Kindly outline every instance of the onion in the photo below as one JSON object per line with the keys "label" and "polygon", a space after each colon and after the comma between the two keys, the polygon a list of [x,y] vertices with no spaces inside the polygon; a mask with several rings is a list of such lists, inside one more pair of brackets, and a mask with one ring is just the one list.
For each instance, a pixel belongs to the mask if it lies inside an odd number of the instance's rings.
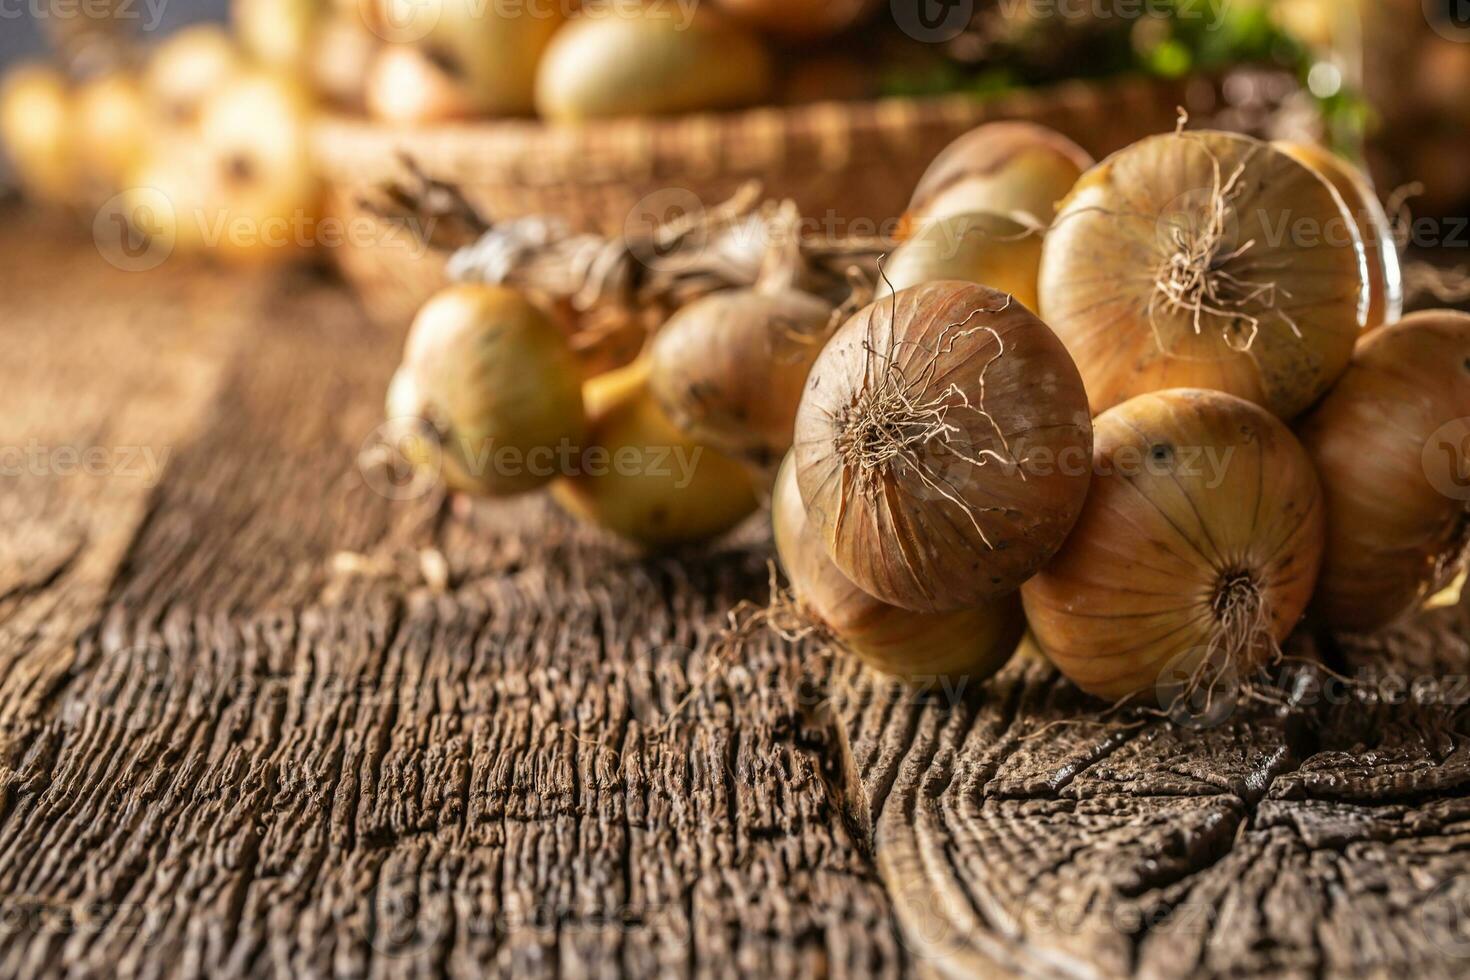
{"label": "onion", "polygon": [[1061,343],[1036,316],[994,289],[969,283],[937,282],[910,288],[862,309],[839,330],[814,364],[797,416],[794,454],[801,495],[818,535],[842,572],[863,590],[888,603],[921,612],[958,610],[1010,592],[1039,568],[1061,544],[1083,505],[1090,476],[1091,428],[1082,381]]}
{"label": "onion", "polygon": [[832,563],[806,516],[797,485],[794,462],[789,455],[780,469],[772,499],[772,519],[778,554],[802,610],[826,627],[847,649],[878,671],[910,679],[963,676],[978,679],[991,676],[1004,665],[1018,645],[1025,626],[1018,594],[1013,593],[968,609],[943,613],[919,613],[884,603],[859,589]]}
{"label": "onion", "polygon": [[904,218],[905,233],[917,230],[929,221],[955,214],[982,212],[1024,216],[1030,223],[1044,225],[1052,220],[1057,202],[1066,196],[1082,173],[1094,164],[1092,158],[1071,140],[1045,127],[1025,122],[1002,122],[983,125],[955,140],[934,159],[917,185]]}
{"label": "onion", "polygon": [[206,100],[245,67],[245,61],[230,34],[218,24],[197,24],[179,29],[161,42],[150,54],[143,78],[144,89],[163,122],[190,127],[197,121],[200,108]]}
{"label": "onion", "polygon": [[1425,311],[1364,337],[1345,377],[1302,424],[1301,436],[1322,477],[1327,510],[1327,543],[1321,582],[1313,610],[1330,627],[1366,632],[1388,625],[1417,608],[1463,569],[1470,540],[1470,315],[1447,311]]}
{"label": "onion", "polygon": [[1041,237],[1012,219],[993,214],[967,213],[939,218],[925,225],[912,237],[896,249],[884,268],[885,281],[880,296],[926,282],[941,280],[958,280],[986,285],[1010,295],[1032,311],[1038,307],[1037,283],[1041,254]]}
{"label": "onion", "polygon": [[124,188],[136,169],[144,163],[149,121],[146,102],[140,82],[129,73],[112,72],[90,80],[79,87],[75,95],[75,116],[77,151],[95,185],[93,189],[111,192]]}
{"label": "onion", "polygon": [[75,108],[68,81],[62,73],[46,64],[24,64],[8,71],[0,83],[0,150],[9,161],[25,192],[36,200],[49,204],[67,204],[75,202],[79,196],[80,173],[75,138]]}
{"label": "onion", "polygon": [[837,33],[853,25],[872,11],[876,5],[875,0],[720,0],[720,5],[733,15],[771,33],[793,38],[814,38]]}
{"label": "onion", "polygon": [[1080,179],[1044,242],[1040,282],[1041,314],[1067,345],[1082,372],[1095,414],[1143,392],[1179,387],[1215,388],[1253,401],[1288,419],[1315,402],[1345,369],[1367,313],[1366,262],[1357,230],[1340,198],[1321,176],[1277,149],[1247,137],[1201,130],[1150,137],[1114,155]]}
{"label": "onion", "polygon": [[485,285],[454,285],[434,296],[418,314],[407,342],[404,361],[390,393],[389,413],[392,417],[420,416],[439,432],[444,480],[452,489],[496,496],[525,492],[546,484],[557,474],[558,457],[578,445],[586,431],[578,367],[558,327],[543,312],[513,290]]}
{"label": "onion", "polygon": [[1031,630],[1049,659],[1079,687],[1102,698],[1117,699],[1154,691],[1162,678],[1176,672],[1187,677],[1232,670],[1240,678],[1269,659],[1303,614],[1318,573],[1324,536],[1321,492],[1309,459],[1285,424],[1256,405],[1218,391],[1178,389],[1137,396],[1096,418],[1093,486],[1079,523],[1054,561],[1021,588]]}
{"label": "onion", "polygon": [[620,5],[608,12],[574,18],[553,39],[540,64],[536,84],[536,106],[541,115],[561,122],[603,117],[664,114],[735,107],[761,101],[771,88],[771,71],[768,56],[760,40],[709,8],[701,8],[685,23],[671,6],[631,7]]}
{"label": "onion", "polygon": [[1313,144],[1279,141],[1274,146],[1300,162],[1312,168],[1332,185],[1344,202],[1357,227],[1367,253],[1368,290],[1369,294],[1367,324],[1369,329],[1398,321],[1403,314],[1403,292],[1402,271],[1393,228],[1368,176],[1362,171],[1331,151]]}
{"label": "onion", "polygon": [[737,290],[708,296],[679,311],[659,333],[651,348],[650,388],[671,420],[692,438],[719,451],[765,465],[773,464],[790,447],[796,412],[810,367],[828,337],[832,308],[822,300],[794,289],[768,293],[752,290]]}
{"label": "onion", "polygon": [[743,465],[687,438],[668,420],[648,390],[648,360],[644,360],[590,380],[584,388],[590,426],[589,441],[572,465],[575,471],[553,485],[553,496],[566,510],[647,548],[660,548],[712,538],[730,529],[754,511],[758,504]]}

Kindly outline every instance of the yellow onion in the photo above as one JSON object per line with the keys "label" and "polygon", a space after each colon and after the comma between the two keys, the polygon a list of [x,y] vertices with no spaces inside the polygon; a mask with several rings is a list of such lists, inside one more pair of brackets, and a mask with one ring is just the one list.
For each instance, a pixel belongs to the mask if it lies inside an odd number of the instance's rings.
{"label": "yellow onion", "polygon": [[367,28],[360,17],[338,13],[323,23],[309,57],[309,73],[316,91],[335,104],[344,108],[360,110],[365,107],[366,77],[381,46],[381,39]]}
{"label": "yellow onion", "polygon": [[1081,378],[1059,340],[1036,316],[1004,294],[982,285],[945,281],[912,287],[862,309],[837,331],[812,368],[797,417],[794,449],[800,493],[816,532],[841,571],[861,589],[886,602],[920,612],[955,611],[1013,591],[1058,549],[1082,507],[1090,477],[1091,427]]}
{"label": "yellow onion", "polygon": [[1330,183],[1342,199],[1357,227],[1367,253],[1367,284],[1369,294],[1367,324],[1369,329],[1399,321],[1403,312],[1403,289],[1401,265],[1393,228],[1369,178],[1365,173],[1328,149],[1313,144],[1279,141],[1274,146],[1313,169]]}
{"label": "yellow onion", "polygon": [[743,465],[689,439],[666,417],[649,391],[646,358],[586,382],[585,398],[590,426],[588,439],[567,477],[553,485],[553,496],[567,511],[652,550],[712,538],[730,529],[754,511],[758,503]]}
{"label": "yellow onion", "polygon": [[244,66],[243,58],[229,34],[221,27],[211,24],[201,24],[184,28],[169,36],[151,53],[144,75],[144,88],[159,117],[168,123],[187,126],[196,123],[202,104]]}
{"label": "yellow onion", "polygon": [[9,70],[0,83],[0,149],[10,161],[24,191],[38,201],[50,204],[74,204],[79,194],[79,164],[74,135],[75,107],[67,79],[58,71],[46,65],[28,64]]}
{"label": "yellow onion", "polygon": [[1094,164],[1085,150],[1057,132],[1035,124],[1022,122],[1001,122],[982,125],[954,141],[934,159],[916,187],[903,221],[908,233],[931,221],[949,215],[977,212],[1024,216],[1030,223],[1044,225],[1052,220],[1057,202],[1066,196],[1082,173]]}
{"label": "yellow onion", "polygon": [[[469,107],[469,115],[523,115],[533,111],[538,64],[564,23],[565,5],[547,0],[535,0],[509,5],[471,0],[365,0],[371,23],[377,25],[383,37],[424,58],[442,77],[442,82],[462,94]],[[403,102],[424,102],[427,98],[408,92],[400,94]],[[411,84],[405,73],[403,84]]]}
{"label": "yellow onion", "polygon": [[768,56],[759,39],[712,10],[700,7],[685,23],[682,12],[669,5],[628,8],[620,4],[614,10],[572,19],[553,40],[540,64],[536,85],[536,105],[542,116],[562,122],[602,117],[663,114],[735,107],[760,101],[770,90],[771,74]]}
{"label": "yellow onion", "polygon": [[439,435],[440,448],[436,456],[448,487],[471,493],[500,496],[528,491],[544,485],[560,472],[559,460],[578,446],[586,430],[578,366],[559,328],[548,316],[514,290],[494,286],[461,284],[446,288],[430,300],[418,314],[406,345],[404,360],[390,392],[389,414],[396,418],[419,417],[429,422]]}
{"label": "yellow onion", "polygon": [[794,463],[789,455],[780,469],[772,499],[772,519],[778,555],[802,610],[826,627],[846,648],[876,670],[911,680],[938,677],[988,678],[1001,668],[1016,649],[1025,626],[1018,594],[1012,593],[957,612],[921,613],[884,603],[858,588],[833,563],[807,519],[797,486]]}
{"label": "yellow onion", "polygon": [[941,280],[958,280],[986,285],[1010,295],[1033,311],[1038,307],[1037,283],[1041,254],[1041,236],[1010,218],[987,213],[966,213],[943,217],[927,223],[895,250],[885,265],[880,296],[926,282]]}
{"label": "yellow onion", "polygon": [[1244,677],[1268,660],[1301,617],[1317,579],[1324,534],[1321,492],[1309,459],[1286,425],[1258,406],[1224,393],[1195,389],[1178,389],[1140,395],[1100,415],[1095,422],[1095,473],[1086,508],[1065,546],[1042,572],[1021,587],[1032,635],[1059,670],[1085,691],[1112,700],[1151,692],[1171,676]]}
{"label": "yellow onion", "polygon": [[1117,153],[1086,174],[1069,195],[1044,243],[1040,280],[1041,314],[1066,344],[1081,369],[1095,414],[1143,392],[1179,387],[1215,388],[1261,404],[1283,418],[1292,418],[1316,401],[1344,370],[1367,313],[1366,262],[1359,234],[1340,197],[1319,174],[1269,145],[1239,135],[1202,131],[1153,136]]}
{"label": "yellow onion", "polygon": [[651,346],[650,388],[669,418],[690,437],[721,452],[771,466],[791,445],[795,416],[810,367],[828,337],[832,308],[824,301],[800,291],[733,290],[705,297],[680,310],[661,330]]}
{"label": "yellow onion", "polygon": [[720,5],[734,16],[770,33],[793,38],[813,38],[837,33],[855,24],[874,9],[876,0],[720,0]]}
{"label": "yellow onion", "polygon": [[389,123],[411,125],[471,118],[478,112],[473,99],[460,82],[414,47],[398,45],[383,46],[371,59],[364,82],[364,104],[369,116]]}
{"label": "yellow onion", "polygon": [[1463,569],[1470,540],[1470,315],[1447,311],[1425,311],[1362,338],[1347,374],[1301,425],[1301,438],[1321,473],[1327,509],[1327,543],[1321,582],[1314,603],[1315,614],[1333,628],[1367,632],[1390,624],[1421,605]]}
{"label": "yellow onion", "polygon": [[148,125],[146,105],[141,86],[137,79],[127,73],[115,72],[90,80],[79,87],[76,94],[76,139],[80,156],[97,189],[109,192],[119,190],[144,159]]}
{"label": "yellow onion", "polygon": [[231,0],[231,19],[235,34],[242,46],[257,63],[274,70],[296,74],[304,71],[316,39],[316,31],[326,9],[322,0]]}

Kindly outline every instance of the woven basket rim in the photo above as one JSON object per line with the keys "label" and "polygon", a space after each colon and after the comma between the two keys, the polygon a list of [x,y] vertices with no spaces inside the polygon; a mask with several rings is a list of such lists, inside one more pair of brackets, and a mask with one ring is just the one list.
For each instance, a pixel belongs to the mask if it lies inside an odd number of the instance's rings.
{"label": "woven basket rim", "polygon": [[842,172],[876,153],[904,154],[906,138],[934,129],[946,130],[1010,118],[1040,122],[1083,105],[1121,111],[1137,100],[1156,105],[1166,93],[1183,93],[1203,78],[1164,79],[1136,74],[1097,80],[1074,80],[982,99],[964,93],[924,97],[895,97],[853,102],[823,102],[660,117],[630,117],[561,125],[527,118],[477,120],[418,126],[395,125],[360,117],[326,113],[314,123],[312,144],[318,171],[329,181],[355,184],[401,174],[400,154],[407,152],[434,175],[453,180],[505,180],[529,185],[590,184],[734,174]]}

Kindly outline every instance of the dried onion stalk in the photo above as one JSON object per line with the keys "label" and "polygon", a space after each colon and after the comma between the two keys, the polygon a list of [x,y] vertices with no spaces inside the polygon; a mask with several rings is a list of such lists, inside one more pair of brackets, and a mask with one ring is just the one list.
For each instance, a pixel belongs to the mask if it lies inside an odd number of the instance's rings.
{"label": "dried onion stalk", "polygon": [[1362,338],[1346,376],[1302,424],[1301,438],[1321,473],[1327,509],[1327,542],[1322,576],[1313,611],[1330,627],[1366,632],[1389,625],[1414,610],[1463,571],[1470,546],[1470,315],[1448,311],[1423,311]]}
{"label": "dried onion stalk", "polygon": [[1289,419],[1316,402],[1345,368],[1368,311],[1367,264],[1362,242],[1341,198],[1319,174],[1266,143],[1232,134],[1204,131],[1152,136],[1116,154],[1086,174],[1068,197],[1044,244],[1040,279],[1041,315],[1066,343],[1085,379],[1095,413],[1140,393],[1176,387],[1210,388],[1241,396]]}
{"label": "dried onion stalk", "polygon": [[1153,692],[1167,672],[1210,682],[1229,671],[1241,679],[1272,658],[1305,609],[1317,577],[1324,537],[1321,492],[1309,459],[1285,425],[1256,405],[1220,392],[1182,389],[1139,395],[1096,418],[1095,476],[1088,501],[1073,533],[1051,564],[1021,588],[1031,631],[1050,660],[1081,689],[1115,700]]}
{"label": "dried onion stalk", "polygon": [[794,449],[800,493],[817,533],[840,570],[860,588],[885,602],[923,613],[962,609],[1014,590],[1058,549],[1082,507],[1090,476],[1091,426],[1080,377],[1058,338],[1033,314],[998,291],[974,284],[939,281],[904,290],[861,310],[834,335],[812,369],[797,417]]}

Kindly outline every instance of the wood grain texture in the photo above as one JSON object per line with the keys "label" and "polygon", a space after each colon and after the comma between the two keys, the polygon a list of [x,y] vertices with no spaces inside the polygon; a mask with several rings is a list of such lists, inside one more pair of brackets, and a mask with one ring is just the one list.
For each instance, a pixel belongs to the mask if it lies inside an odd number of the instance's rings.
{"label": "wood grain texture", "polygon": [[[1463,730],[1470,619],[1453,609],[1374,641],[1342,642],[1325,652],[1339,670],[1373,666],[1431,680],[1405,705],[1297,689],[1293,714],[1243,708],[1205,727],[1086,725],[1099,711],[1041,662],[1022,656],[990,684],[915,692],[888,685],[822,645],[755,634],[726,662],[714,652],[731,607],[765,599],[769,543],[760,522],[710,552],[643,559],[558,515],[542,498],[447,508],[434,494],[390,501],[357,465],[402,338],[373,330],[341,290],[304,273],[266,281],[198,270],[130,276],[24,225],[1,235],[0,463],[28,461],[0,472],[0,976],[919,976],[1456,976],[1470,970],[1470,751]],[[111,451],[104,473],[63,473],[64,446]],[[159,467],[123,471],[118,450],[151,446]],[[425,555],[447,562],[448,587],[437,588]]]}
{"label": "wood grain texture", "polygon": [[[133,278],[105,268],[92,252],[51,250],[49,275],[37,276],[12,240],[0,289],[7,342],[19,341],[27,364],[3,363],[6,444],[43,437],[109,447],[147,439],[172,452],[156,486],[120,486],[113,473],[73,484],[52,472],[0,481],[5,536],[0,558],[0,733],[0,975],[554,975],[904,975],[909,965],[869,852],[847,824],[833,729],[801,700],[799,653],[769,639],[751,645],[738,668],[705,685],[710,645],[731,605],[764,589],[764,555],[736,547],[697,563],[638,560],[531,500],[440,521],[435,499],[391,503],[371,490],[355,465],[359,449],[379,421],[381,395],[402,338],[372,333],[342,293],[304,277],[268,286],[195,273]],[[418,552],[432,545],[448,558],[453,588],[436,593],[414,573]]]}

